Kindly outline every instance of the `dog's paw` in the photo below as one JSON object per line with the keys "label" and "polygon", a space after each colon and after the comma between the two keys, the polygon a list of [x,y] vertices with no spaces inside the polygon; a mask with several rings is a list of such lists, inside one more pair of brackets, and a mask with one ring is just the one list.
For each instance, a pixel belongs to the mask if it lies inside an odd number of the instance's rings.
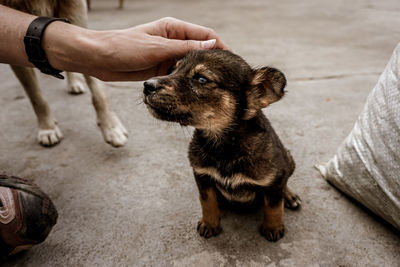
{"label": "dog's paw", "polygon": [[105,141],[109,144],[115,147],[119,147],[123,146],[127,143],[128,139],[128,133],[126,129],[125,129],[123,125],[119,125],[114,127],[103,129],[103,133]]}
{"label": "dog's paw", "polygon": [[76,79],[71,79],[68,84],[68,92],[71,94],[81,94],[85,92],[86,91],[84,82],[80,80]]}
{"label": "dog's paw", "polygon": [[102,119],[99,119],[98,124],[102,131],[104,139],[107,143],[115,147],[119,147],[123,146],[127,143],[128,139],[128,132],[123,125],[115,113],[110,113]]}
{"label": "dog's paw", "polygon": [[284,195],[284,201],[285,207],[294,210],[299,209],[301,206],[302,202],[299,196],[289,190],[285,190]]}
{"label": "dog's paw", "polygon": [[284,225],[281,225],[277,227],[273,228],[268,227],[263,224],[260,227],[260,234],[265,237],[268,241],[275,242],[282,238],[284,236],[285,230]]}
{"label": "dog's paw", "polygon": [[209,237],[218,235],[222,230],[221,226],[219,224],[216,226],[212,226],[208,225],[203,221],[202,220],[198,222],[197,230],[200,235],[206,238],[210,238]]}
{"label": "dog's paw", "polygon": [[54,129],[43,129],[39,130],[38,136],[38,140],[41,145],[46,147],[50,147],[55,145],[59,143],[62,140],[63,136],[63,135],[61,131],[56,125]]}

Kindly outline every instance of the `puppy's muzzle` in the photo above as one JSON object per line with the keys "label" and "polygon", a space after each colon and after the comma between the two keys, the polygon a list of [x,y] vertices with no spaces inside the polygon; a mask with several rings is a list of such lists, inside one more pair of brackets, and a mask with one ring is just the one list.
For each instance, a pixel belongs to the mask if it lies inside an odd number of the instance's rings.
{"label": "puppy's muzzle", "polygon": [[159,83],[157,79],[153,78],[144,82],[144,88],[143,93],[147,96],[148,96],[160,90],[162,87]]}

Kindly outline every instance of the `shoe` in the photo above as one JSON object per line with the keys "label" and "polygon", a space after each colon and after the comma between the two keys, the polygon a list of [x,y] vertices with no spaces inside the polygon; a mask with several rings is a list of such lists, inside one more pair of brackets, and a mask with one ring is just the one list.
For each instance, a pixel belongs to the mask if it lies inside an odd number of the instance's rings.
{"label": "shoe", "polygon": [[27,180],[12,176],[0,175],[0,257],[4,257],[18,253],[44,241],[57,221],[58,214],[54,205],[48,196],[40,190],[38,186]]}

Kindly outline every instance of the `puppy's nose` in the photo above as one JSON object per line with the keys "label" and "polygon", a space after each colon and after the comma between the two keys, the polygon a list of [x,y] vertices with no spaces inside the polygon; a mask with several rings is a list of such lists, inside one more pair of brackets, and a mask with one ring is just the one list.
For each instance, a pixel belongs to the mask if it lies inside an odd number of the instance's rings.
{"label": "puppy's nose", "polygon": [[145,95],[150,95],[150,94],[155,92],[162,88],[158,85],[157,80],[153,79],[150,79],[144,82],[144,91],[143,91]]}

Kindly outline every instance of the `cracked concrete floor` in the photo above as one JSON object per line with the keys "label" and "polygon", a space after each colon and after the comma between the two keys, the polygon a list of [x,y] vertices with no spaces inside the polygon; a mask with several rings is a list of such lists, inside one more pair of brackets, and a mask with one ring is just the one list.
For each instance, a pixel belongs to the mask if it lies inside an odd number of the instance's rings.
{"label": "cracked concrete floor", "polygon": [[201,212],[194,181],[186,154],[192,130],[157,121],[151,117],[140,100],[142,87],[141,83],[109,83],[111,101],[130,133],[129,143],[123,148],[115,149],[104,143],[95,122],[95,115],[88,95],[74,96],[66,94],[66,83],[50,77],[40,76],[40,83],[66,138],[57,146],[50,149],[40,147],[36,142],[36,121],[28,100],[19,84],[7,66],[0,65],[1,94],[0,101],[1,144],[0,167],[2,172],[31,179],[41,186],[53,199],[59,211],[59,220],[46,242],[17,257],[11,259],[3,266],[266,266],[400,266],[400,234],[369,214],[323,181],[313,168],[314,164],[328,160],[352,127],[369,92],[375,84],[400,37],[400,5],[397,0],[375,1],[364,0],[346,1],[307,0],[301,1],[242,1],[234,0],[172,1],[153,0],[147,1],[127,0],[125,10],[116,10],[117,1],[98,0],[92,2],[93,9],[90,15],[90,28],[107,29],[132,26],[166,16],[172,16],[214,28],[227,43],[253,66],[272,65],[281,69],[288,77],[288,96],[265,111],[284,143],[292,152],[297,163],[297,168],[289,183],[303,200],[303,209],[297,212],[287,211],[284,218],[287,230],[285,237],[276,243],[269,243],[258,234],[257,228],[261,219],[262,213],[238,214],[226,211],[222,213],[223,234],[205,241],[197,235],[195,228]]}

